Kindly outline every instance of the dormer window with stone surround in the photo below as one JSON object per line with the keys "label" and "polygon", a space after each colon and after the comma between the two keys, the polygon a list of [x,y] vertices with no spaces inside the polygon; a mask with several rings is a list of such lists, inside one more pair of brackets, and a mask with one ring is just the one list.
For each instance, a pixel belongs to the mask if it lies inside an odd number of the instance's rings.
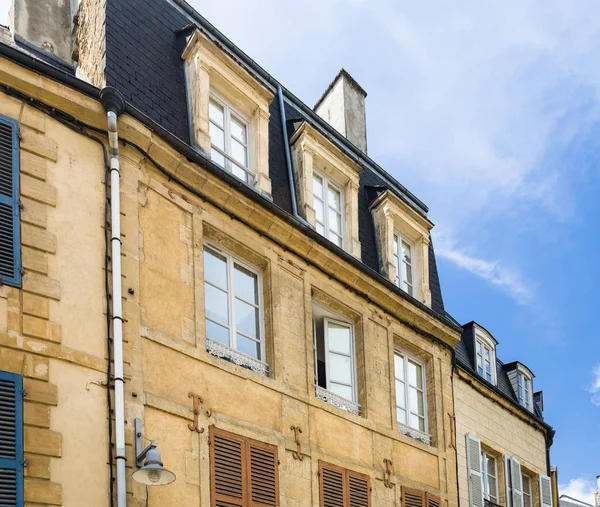
{"label": "dormer window with stone surround", "polygon": [[429,287],[429,253],[430,231],[433,225],[429,220],[420,214],[389,190],[385,190],[375,200],[371,206],[379,249],[379,260],[382,274],[408,294],[429,306],[431,305],[431,293]]}
{"label": "dormer window with stone surround", "polygon": [[477,374],[492,384],[496,385],[496,352],[495,348],[497,343],[496,340],[482,329],[476,327],[475,334],[475,365]]}
{"label": "dormer window with stone surround", "polygon": [[270,198],[272,193],[268,169],[268,142],[269,107],[274,95],[228,56],[197,29],[188,39],[187,44],[182,54],[186,77],[192,144],[210,156],[213,161],[227,171]]}
{"label": "dormer window with stone surround", "polygon": [[517,391],[519,402],[523,407],[532,412],[534,411],[533,388],[533,374],[527,368],[520,364],[517,366]]}
{"label": "dormer window with stone surround", "polygon": [[360,258],[360,244],[358,236],[358,193],[361,168],[305,121],[292,136],[291,143],[298,190],[298,206],[300,214],[321,234],[337,245],[356,257]]}

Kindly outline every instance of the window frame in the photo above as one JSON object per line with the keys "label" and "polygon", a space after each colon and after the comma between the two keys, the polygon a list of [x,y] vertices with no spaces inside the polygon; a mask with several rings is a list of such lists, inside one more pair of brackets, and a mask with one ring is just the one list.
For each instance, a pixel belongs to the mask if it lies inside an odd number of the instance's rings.
{"label": "window frame", "polygon": [[[394,388],[396,415],[398,409],[404,410],[407,415],[407,423],[401,423],[397,418],[396,422],[412,429],[418,432],[423,433],[429,436],[428,406],[427,399],[426,364],[422,361],[417,359],[413,356],[404,352],[400,349],[396,348],[394,351],[394,357],[399,356],[403,358],[403,366],[405,378],[401,380],[396,377],[395,368],[394,364]],[[421,369],[423,388],[422,390],[424,415],[422,416],[415,414],[419,418],[423,417],[425,430],[420,430],[420,428],[414,428],[409,424],[411,411],[410,404],[410,386],[407,379],[409,361],[419,365]],[[400,380],[404,385],[406,407],[402,408],[398,406],[398,395],[396,387],[396,380]]]}
{"label": "window frame", "polygon": [[[332,391],[330,387],[331,383],[330,364],[330,354],[328,328],[328,323],[332,323],[349,328],[350,336],[350,346],[351,372],[352,382],[351,386],[352,392],[352,397],[351,401],[354,403],[358,403],[357,377],[356,370],[356,351],[355,344],[354,327],[353,323],[346,321],[325,316],[323,319],[323,331],[325,352],[326,378],[326,387],[328,391],[343,398],[344,397]],[[348,357],[345,353],[334,351],[334,354],[342,355]],[[339,382],[334,382],[334,384],[347,385]]]}
{"label": "window frame", "polygon": [[[517,382],[518,396],[519,402],[523,407],[532,412],[533,412],[533,382],[532,378],[523,371],[518,369],[517,374]],[[526,386],[528,382],[529,386],[529,390],[525,389],[525,384]],[[526,398],[525,393],[529,393]]]}
{"label": "window frame", "polygon": [[[313,209],[315,209],[315,230],[317,230],[317,223],[320,223],[317,218],[315,202],[314,180],[316,176],[322,180],[322,186],[324,194],[317,198],[322,201],[324,214],[322,223],[325,233],[321,235],[344,250],[346,243],[345,232],[346,220],[344,208],[345,208],[345,198],[343,189],[337,184],[322,172],[313,167],[313,172],[312,176],[313,180],[312,185],[312,189]],[[330,230],[329,223],[329,216],[328,211],[330,208],[327,198],[327,191],[329,190],[329,186],[333,187],[338,193],[340,197],[340,211],[333,210],[340,215],[340,232],[339,236],[341,240],[341,245],[337,245],[337,243],[329,237]],[[337,234],[331,233],[335,236]]]}
{"label": "window frame", "polygon": [[[411,296],[417,298],[417,293],[418,281],[416,277],[416,252],[414,242],[408,239],[407,237],[396,230],[394,230],[393,237],[393,244],[392,248],[394,264],[396,271],[396,276],[395,285]],[[410,284],[411,292],[404,290],[403,285],[405,282],[402,275],[403,271],[401,268],[403,267],[404,261],[401,254],[403,241],[409,246],[411,251],[411,263],[409,264],[412,278],[412,283]],[[393,252],[395,244],[397,247],[397,253]]]}
{"label": "window frame", "polygon": [[[209,113],[208,118],[209,128],[210,148],[215,150],[224,157],[226,162],[224,167],[213,160],[211,152],[211,160],[226,171],[242,181],[233,171],[233,165],[246,173],[247,177],[245,183],[254,187],[257,181],[257,175],[253,168],[252,153],[252,134],[251,123],[249,119],[235,108],[220,94],[211,87],[209,94]],[[247,167],[242,167],[240,163],[234,159],[230,153],[231,149],[231,120],[232,116],[245,125],[247,138],[245,144],[247,159]],[[210,116],[210,102],[214,101],[223,108],[224,125],[222,127],[213,122]],[[210,123],[214,124],[224,132],[224,151],[213,144],[210,134]]]}
{"label": "window frame", "polygon": [[[226,293],[228,302],[228,317],[230,322],[228,326],[229,336],[229,344],[225,346],[239,353],[266,364],[266,351],[264,319],[264,310],[263,275],[262,270],[251,265],[230,251],[210,241],[205,241],[203,245],[203,255],[206,248],[212,249],[227,259],[226,264],[228,283],[229,285],[225,291],[220,287],[208,281],[204,278],[204,284],[208,284]],[[239,299],[244,302],[252,306],[256,306],[259,314],[258,325],[259,339],[255,340],[244,333],[240,333],[247,338],[260,344],[260,358],[254,358],[236,348],[237,342],[237,324],[235,320],[235,299]],[[235,271],[235,264],[239,265],[257,276],[257,296],[258,304],[256,305],[236,296],[233,276]],[[204,293],[204,320],[209,320],[222,327],[227,327],[222,323],[211,318],[206,315],[206,292],[203,285]],[[213,341],[223,344],[217,340],[207,337],[205,331],[205,337]]]}
{"label": "window frame", "polygon": [[[475,362],[475,371],[480,377],[494,385],[497,383],[496,370],[496,359],[495,344],[486,336],[477,330],[475,333],[475,348],[474,352]],[[490,379],[488,380],[485,375],[485,348],[489,349],[490,363]],[[482,368],[483,374],[479,373],[478,357],[481,357],[482,361]],[[482,355],[478,354],[477,346],[480,342],[482,346]]]}
{"label": "window frame", "polygon": [[[533,507],[533,478],[528,474],[522,472],[522,483],[523,507]],[[525,478],[529,483],[529,491],[526,491],[525,484]],[[526,497],[528,497],[528,503],[526,503]]]}
{"label": "window frame", "polygon": [[[499,505],[499,479],[498,460],[496,456],[482,448],[481,451],[481,472],[482,488],[484,499]],[[488,480],[491,476],[495,482],[496,495],[493,499],[490,494]],[[489,474],[488,467],[488,459],[493,460],[495,469],[495,476]]]}

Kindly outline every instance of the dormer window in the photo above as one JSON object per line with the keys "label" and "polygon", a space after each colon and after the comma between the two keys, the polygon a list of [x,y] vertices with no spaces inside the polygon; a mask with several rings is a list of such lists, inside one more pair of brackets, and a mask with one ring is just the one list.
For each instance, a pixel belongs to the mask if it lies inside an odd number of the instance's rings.
{"label": "dormer window", "polygon": [[394,233],[394,240],[393,248],[394,254],[394,263],[396,270],[396,276],[395,281],[396,285],[409,294],[414,296],[414,283],[413,260],[413,247],[411,243],[403,238],[399,233]]}
{"label": "dormer window", "polygon": [[325,177],[317,172],[313,172],[313,196],[315,215],[315,227],[318,232],[342,248],[344,243],[343,230],[343,194],[339,188]]}
{"label": "dormer window", "polygon": [[475,332],[475,358],[477,374],[489,382],[495,385],[496,383],[496,367],[495,340],[494,340],[486,334],[478,330]]}
{"label": "dormer window", "polygon": [[519,403],[528,410],[533,411],[532,379],[527,375],[523,372],[519,371],[518,376],[518,391]]}

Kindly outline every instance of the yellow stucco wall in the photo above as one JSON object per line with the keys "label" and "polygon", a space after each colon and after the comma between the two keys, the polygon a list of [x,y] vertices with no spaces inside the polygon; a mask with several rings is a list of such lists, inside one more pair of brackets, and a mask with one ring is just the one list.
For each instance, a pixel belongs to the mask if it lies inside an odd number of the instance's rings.
{"label": "yellow stucco wall", "polygon": [[459,488],[459,506],[469,507],[468,478],[466,451],[466,434],[471,433],[481,440],[482,447],[496,456],[499,472],[498,484],[501,504],[506,506],[506,490],[503,457],[508,456],[516,457],[521,464],[523,472],[533,477],[532,485],[534,505],[539,505],[539,497],[538,474],[546,475],[545,437],[540,425],[534,422],[527,414],[517,415],[517,409],[511,407],[483,386],[478,389],[474,387],[478,382],[472,379],[465,372],[459,372],[454,378],[454,398],[457,438],[457,453]]}
{"label": "yellow stucco wall", "polygon": [[[177,481],[167,487],[150,489],[150,505],[209,505],[208,429],[211,425],[278,446],[281,506],[318,505],[318,459],[322,459],[371,476],[374,506],[400,505],[400,486],[410,486],[441,495],[444,505],[457,506],[455,450],[451,447],[452,384],[451,351],[424,335],[430,332],[446,343],[458,339],[458,334],[321,247],[199,167],[192,164],[131,118],[120,118],[120,135],[138,144],[165,167],[215,200],[222,208],[247,220],[251,228],[171,182],[135,149],[123,146],[121,153],[125,401],[129,504],[144,505],[146,488],[132,481],[134,417],[143,418],[145,436],[157,440],[165,465],[177,474]],[[100,146],[20,101],[1,94],[0,113],[21,121],[22,227],[24,276],[22,290],[0,286],[0,369],[23,374],[28,393],[25,400],[26,501],[30,504],[106,506],[108,491],[106,390],[101,384],[106,376],[106,335],[104,277],[104,168]],[[226,247],[263,270],[265,286],[265,324],[270,375],[266,377],[209,354],[205,350],[202,248],[206,237]],[[314,364],[311,299],[327,302],[352,318],[356,323],[358,391],[365,415],[358,417],[317,399],[314,394]],[[430,446],[400,434],[395,427],[393,363],[394,346],[415,351],[427,364]],[[1,59],[0,82],[17,87],[100,128],[105,128],[104,112],[97,102]],[[204,397],[199,423],[202,434],[187,428],[192,419],[190,391]],[[300,426],[303,461],[293,459],[296,444],[291,426]],[[393,460],[392,489],[383,484],[384,458]],[[314,266],[290,250],[309,255]],[[369,294],[369,301],[347,287]],[[335,276],[325,275],[318,267],[325,268]]]}

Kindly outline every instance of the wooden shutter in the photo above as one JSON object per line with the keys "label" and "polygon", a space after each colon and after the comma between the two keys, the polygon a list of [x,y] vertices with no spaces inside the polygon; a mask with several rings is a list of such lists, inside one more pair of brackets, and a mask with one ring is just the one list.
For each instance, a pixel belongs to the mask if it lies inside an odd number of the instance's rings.
{"label": "wooden shutter", "polygon": [[370,507],[370,481],[369,476],[348,470],[346,472],[349,507]]}
{"label": "wooden shutter", "polygon": [[519,461],[515,457],[510,457],[509,461],[510,465],[511,475],[512,501],[512,507],[523,507],[523,490],[522,481],[521,466]]}
{"label": "wooden shutter", "polygon": [[19,154],[18,121],[0,115],[0,281],[4,284],[20,287],[21,281],[19,198]]}
{"label": "wooden shutter", "polygon": [[319,461],[319,476],[320,498],[320,507],[345,507],[345,490],[344,486],[345,472],[343,468]]}
{"label": "wooden shutter", "polygon": [[245,467],[244,438],[211,427],[210,438],[211,495],[211,506],[216,507],[222,507],[243,506],[246,499],[245,491],[247,480]]}
{"label": "wooden shutter", "polygon": [[22,434],[23,422],[22,399],[23,390],[22,385],[22,380],[20,376],[0,371],[0,506],[12,506],[21,507],[23,503],[23,438]]}
{"label": "wooden shutter", "polygon": [[276,507],[278,504],[279,491],[278,490],[278,467],[277,448],[274,446],[250,440],[248,442],[249,466],[249,476],[250,484],[249,486],[250,506],[263,506]]}
{"label": "wooden shutter", "polygon": [[440,507],[441,501],[440,497],[427,493],[426,494],[426,506],[429,507]]}
{"label": "wooden shutter", "polygon": [[552,489],[551,480],[549,476],[543,475],[539,475],[540,501],[541,507],[552,507],[553,503],[552,496]]}
{"label": "wooden shutter", "polygon": [[471,434],[466,434],[466,443],[467,465],[469,485],[469,499],[471,507],[484,507],[484,501],[482,483],[481,456],[481,444],[478,438]]}
{"label": "wooden shutter", "polygon": [[401,500],[402,507],[426,507],[426,496],[423,491],[405,487],[402,487],[402,502]]}

